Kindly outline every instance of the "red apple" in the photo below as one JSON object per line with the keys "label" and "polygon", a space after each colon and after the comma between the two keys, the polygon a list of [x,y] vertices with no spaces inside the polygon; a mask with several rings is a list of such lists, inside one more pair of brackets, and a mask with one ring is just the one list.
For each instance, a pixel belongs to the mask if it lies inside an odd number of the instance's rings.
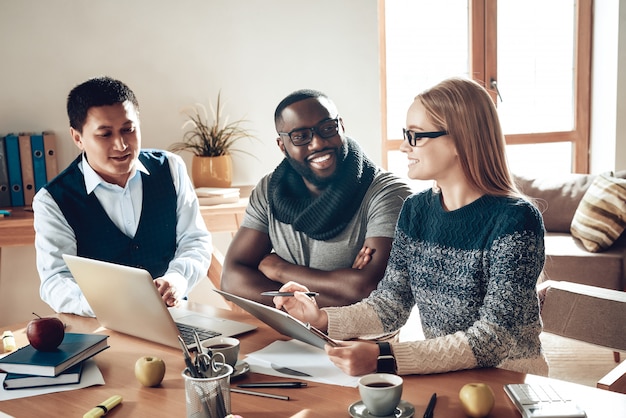
{"label": "red apple", "polygon": [[159,385],[163,379],[165,374],[166,368],[164,361],[156,356],[143,356],[136,361],[134,370],[136,378],[143,386],[152,387]]}
{"label": "red apple", "polygon": [[26,333],[28,339],[30,343],[36,350],[48,352],[53,351],[60,345],[64,337],[65,331],[63,322],[59,319],[55,317],[39,317],[36,313],[32,313],[38,317],[29,322],[27,326]]}

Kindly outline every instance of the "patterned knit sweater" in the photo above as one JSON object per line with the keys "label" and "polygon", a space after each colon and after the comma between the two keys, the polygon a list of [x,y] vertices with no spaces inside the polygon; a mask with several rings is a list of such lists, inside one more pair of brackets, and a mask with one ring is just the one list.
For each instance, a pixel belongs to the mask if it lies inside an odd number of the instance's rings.
{"label": "patterned knit sweater", "polygon": [[338,308],[325,308],[329,319],[328,330],[331,337],[345,340],[395,331],[405,324],[414,304],[418,307],[425,337],[425,341],[391,342],[399,374],[426,374],[481,367],[499,367],[527,373],[547,375],[548,369],[539,338],[542,328],[535,286],[545,260],[543,221],[537,209],[525,200],[505,197],[485,196],[457,210],[447,211],[442,207],[439,194],[428,190],[408,198],[401,211],[385,276],[369,297],[354,305]]}

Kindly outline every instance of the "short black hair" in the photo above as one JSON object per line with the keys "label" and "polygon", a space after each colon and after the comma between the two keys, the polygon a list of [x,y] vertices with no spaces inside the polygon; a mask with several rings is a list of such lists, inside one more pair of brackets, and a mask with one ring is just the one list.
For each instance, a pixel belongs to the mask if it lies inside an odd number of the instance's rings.
{"label": "short black hair", "polygon": [[103,76],[90,79],[73,88],[70,92],[67,99],[67,112],[69,119],[70,126],[81,133],[86,119],[88,110],[93,107],[112,105],[129,101],[133,104],[137,113],[139,113],[139,105],[136,97],[134,93],[127,85],[120,81],[107,76]]}
{"label": "short black hair", "polygon": [[318,98],[322,97],[330,101],[329,97],[324,93],[320,91],[311,89],[302,89],[293,92],[284,98],[278,105],[275,111],[274,118],[276,124],[281,120],[282,113],[285,108],[290,105],[297,102],[308,99],[313,98]]}

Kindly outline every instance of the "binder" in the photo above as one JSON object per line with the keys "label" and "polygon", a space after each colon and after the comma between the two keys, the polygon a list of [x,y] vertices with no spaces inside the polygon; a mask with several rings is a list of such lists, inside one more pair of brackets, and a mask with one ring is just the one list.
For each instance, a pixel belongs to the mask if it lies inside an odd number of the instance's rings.
{"label": "binder", "polygon": [[22,188],[24,196],[24,205],[29,206],[31,205],[35,194],[34,173],[33,164],[31,157],[31,141],[30,134],[20,133],[18,137],[19,146],[22,177]]}
{"label": "binder", "polygon": [[44,144],[43,138],[43,134],[32,134],[31,137],[32,159],[34,171],[34,175],[35,191],[39,190],[47,183],[45,159]]}
{"label": "binder", "polygon": [[57,153],[56,144],[56,136],[54,132],[49,131],[43,133],[44,149],[45,155],[46,177],[47,181],[52,180],[58,173]]}
{"label": "binder", "polygon": [[8,134],[5,138],[5,147],[6,153],[8,174],[11,198],[11,206],[24,206],[24,196],[22,186],[23,182],[22,181],[20,156],[19,147],[18,136],[14,134]]}
{"label": "binder", "polygon": [[5,141],[4,137],[0,137],[0,207],[6,207],[11,206],[11,200],[10,189],[9,185],[7,163],[6,159],[5,146]]}

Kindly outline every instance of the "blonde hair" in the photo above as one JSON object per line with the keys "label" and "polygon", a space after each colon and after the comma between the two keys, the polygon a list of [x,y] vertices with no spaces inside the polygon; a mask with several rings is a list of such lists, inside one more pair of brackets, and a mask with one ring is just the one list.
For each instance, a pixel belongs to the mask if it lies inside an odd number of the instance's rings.
{"label": "blonde hair", "polygon": [[420,101],[425,108],[428,116],[435,125],[435,129],[447,131],[454,141],[463,171],[466,177],[473,185],[486,194],[516,196],[521,198],[522,194],[515,185],[509,170],[505,150],[505,141],[495,106],[487,91],[475,81],[462,78],[450,78],[419,94],[415,99]]}

